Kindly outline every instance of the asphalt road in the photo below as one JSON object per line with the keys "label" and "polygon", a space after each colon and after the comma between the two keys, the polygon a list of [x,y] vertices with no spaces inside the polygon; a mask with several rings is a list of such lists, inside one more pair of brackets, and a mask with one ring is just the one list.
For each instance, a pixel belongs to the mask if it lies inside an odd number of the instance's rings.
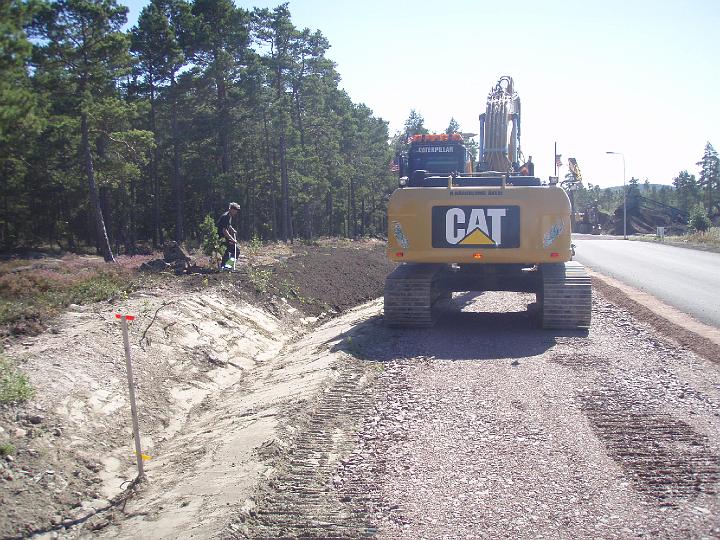
{"label": "asphalt road", "polygon": [[707,324],[720,327],[720,254],[647,242],[584,236],[572,238],[576,248],[576,260],[596,271],[644,291]]}

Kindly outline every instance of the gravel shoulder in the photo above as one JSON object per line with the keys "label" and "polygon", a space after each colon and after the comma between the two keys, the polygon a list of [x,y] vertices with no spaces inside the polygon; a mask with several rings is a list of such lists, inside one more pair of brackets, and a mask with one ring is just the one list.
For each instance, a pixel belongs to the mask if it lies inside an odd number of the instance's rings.
{"label": "gravel shoulder", "polygon": [[[631,537],[696,538],[720,536],[718,488],[720,484],[720,374],[717,365],[680,348],[599,295],[595,297],[593,327],[588,335],[555,335],[524,326],[519,315],[513,325],[482,327],[487,309],[504,309],[507,295],[481,295],[467,313],[458,313],[429,333],[408,333],[398,340],[399,356],[388,371],[388,391],[378,405],[381,418],[370,431],[372,441],[397,440],[389,445],[366,443],[366,452],[372,457],[351,474],[358,477],[381,461],[386,472],[376,487],[387,511],[376,513],[380,538],[626,538]],[[443,352],[460,343],[464,349],[486,352],[471,359]],[[540,341],[546,350],[525,354]],[[407,392],[392,391],[399,378]],[[469,323],[483,329],[467,333]]]}
{"label": "gravel shoulder", "polygon": [[[382,371],[375,384],[374,399],[366,404],[354,448],[324,473],[325,483],[278,483],[260,501],[257,512],[236,522],[236,538],[265,538],[308,536],[401,538],[707,538],[720,536],[720,371],[716,363],[693,353],[670,334],[664,334],[612,302],[617,291],[607,289],[595,296],[591,331],[557,333],[538,329],[526,306],[535,299],[530,295],[496,293],[456,295],[446,316],[431,330],[390,330],[371,322],[356,325],[343,343],[353,356]],[[300,448],[283,467],[285,478],[304,478],[303,460],[326,455],[316,447],[310,452]]]}

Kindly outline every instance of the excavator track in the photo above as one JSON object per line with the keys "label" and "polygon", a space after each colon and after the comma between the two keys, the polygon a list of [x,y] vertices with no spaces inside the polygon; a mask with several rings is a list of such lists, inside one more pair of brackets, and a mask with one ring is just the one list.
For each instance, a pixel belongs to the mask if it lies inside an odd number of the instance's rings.
{"label": "excavator track", "polygon": [[540,268],[542,276],[542,290],[539,298],[542,311],[542,327],[550,329],[574,329],[589,328],[591,323],[591,281],[584,267],[576,261],[571,261],[563,264],[541,264]]}
{"label": "excavator track", "polygon": [[435,303],[447,297],[448,293],[441,288],[437,277],[445,265],[435,264],[410,264],[401,264],[387,277],[385,285],[384,304],[385,321],[387,325],[397,327],[431,327],[435,323],[437,311],[433,309]]}

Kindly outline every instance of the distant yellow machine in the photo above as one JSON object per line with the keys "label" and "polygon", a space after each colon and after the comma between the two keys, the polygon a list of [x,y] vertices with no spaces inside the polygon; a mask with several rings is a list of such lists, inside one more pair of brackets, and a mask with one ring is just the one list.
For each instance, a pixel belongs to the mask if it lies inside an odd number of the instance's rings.
{"label": "distant yellow machine", "polygon": [[591,321],[591,283],[582,265],[572,260],[570,204],[567,194],[555,181],[544,185],[535,175],[532,160],[521,164],[520,139],[520,102],[510,77],[502,77],[489,94],[485,114],[481,115],[479,160],[474,172],[467,172],[470,160],[461,134],[417,135],[410,139],[407,152],[400,156],[400,186],[390,198],[388,212],[388,257],[402,264],[387,277],[385,288],[385,321],[392,326],[431,326],[436,320],[438,302],[451,296],[451,292],[499,290],[536,293],[541,312],[541,323],[544,328],[588,328]]}

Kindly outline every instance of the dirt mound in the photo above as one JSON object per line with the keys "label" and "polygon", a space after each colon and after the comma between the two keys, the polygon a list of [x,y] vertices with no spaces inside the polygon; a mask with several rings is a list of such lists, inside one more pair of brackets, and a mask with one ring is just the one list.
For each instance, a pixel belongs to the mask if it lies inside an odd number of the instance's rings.
{"label": "dirt mound", "polygon": [[[681,235],[687,231],[687,218],[681,210],[641,197],[637,200],[629,199],[626,210],[627,218],[627,234],[655,234],[658,227],[665,227],[665,235]],[[601,226],[607,234],[622,235],[624,224],[624,211],[623,206],[619,206],[607,222]]]}
{"label": "dirt mound", "polygon": [[341,312],[372,299],[382,296],[385,277],[397,266],[386,259],[384,242],[370,240],[336,245],[314,245],[297,248],[297,254],[274,267],[272,281],[273,289],[279,294],[285,293],[293,306],[310,315],[316,316],[324,312],[328,313]]}

